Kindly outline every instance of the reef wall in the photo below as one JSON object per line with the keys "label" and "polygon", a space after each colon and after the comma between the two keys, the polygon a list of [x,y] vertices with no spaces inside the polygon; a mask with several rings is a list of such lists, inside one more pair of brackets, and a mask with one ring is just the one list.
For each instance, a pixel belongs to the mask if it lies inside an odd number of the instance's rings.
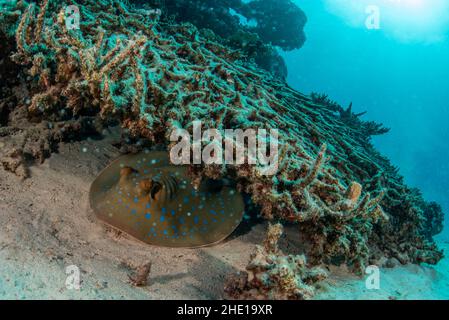
{"label": "reef wall", "polygon": [[[406,186],[396,168],[373,148],[369,136],[386,132],[380,125],[363,121],[349,109],[344,109],[322,96],[306,96],[290,88],[284,81],[248,62],[242,52],[228,47],[199,31],[191,24],[162,21],[151,11],[132,7],[119,0],[77,0],[32,2],[20,0],[3,4],[0,20],[1,34],[11,44],[10,61],[17,64],[15,80],[9,83],[8,96],[2,94],[1,100],[9,99],[8,114],[21,109],[25,118],[50,130],[53,141],[60,141],[62,127],[70,122],[70,130],[106,125],[112,121],[120,122],[132,135],[154,145],[161,144],[171,148],[169,137],[172,130],[183,128],[192,131],[192,121],[201,120],[205,129],[279,129],[281,155],[279,172],[273,176],[261,176],[256,167],[247,165],[191,165],[190,172],[194,184],[205,176],[213,178],[226,177],[236,180],[239,190],[250,195],[253,202],[266,219],[297,224],[301,238],[308,244],[304,253],[310,266],[325,263],[346,264],[355,271],[362,272],[367,264],[377,263],[384,257],[397,259],[402,263],[437,263],[442,256],[431,237],[441,229],[442,213],[438,204],[425,202],[419,192]],[[65,8],[69,5],[78,5],[81,14],[80,29],[68,29],[65,22]],[[20,144],[12,145],[10,156],[21,166],[21,158],[37,156],[22,148],[30,137],[25,135]],[[7,136],[15,127],[6,120],[1,122],[0,132]],[[78,123],[87,118],[88,125]]]}

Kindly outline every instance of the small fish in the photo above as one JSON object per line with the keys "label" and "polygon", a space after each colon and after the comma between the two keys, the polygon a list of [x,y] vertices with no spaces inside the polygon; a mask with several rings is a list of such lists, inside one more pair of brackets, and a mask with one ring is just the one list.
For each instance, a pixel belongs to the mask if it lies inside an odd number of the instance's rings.
{"label": "small fish", "polygon": [[243,219],[244,213],[244,204],[242,195],[237,192],[223,180],[208,180],[203,182],[197,191],[191,184],[187,176],[187,167],[170,165],[167,152],[154,151],[122,156],[100,173],[93,183],[90,190],[90,204],[98,218],[104,222],[148,244],[166,247],[182,247],[191,248],[211,245],[220,242],[226,238],[236,229]]}

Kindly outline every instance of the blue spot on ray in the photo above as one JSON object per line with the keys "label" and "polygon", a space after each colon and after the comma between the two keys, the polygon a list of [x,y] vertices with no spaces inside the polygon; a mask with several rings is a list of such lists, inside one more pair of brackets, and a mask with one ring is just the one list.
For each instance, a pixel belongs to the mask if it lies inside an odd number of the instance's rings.
{"label": "blue spot on ray", "polygon": [[[107,185],[103,184],[99,190],[105,193],[103,198],[107,200],[107,204],[99,209],[104,210],[109,210],[105,213],[111,213],[111,218],[131,228],[131,234],[143,238],[144,242],[164,246],[182,247],[184,245],[192,246],[214,240],[234,227],[233,223],[238,217],[229,217],[234,210],[234,199],[227,195],[226,188],[219,192],[208,192],[204,189],[194,190],[186,181],[183,170],[175,172],[171,169],[166,171],[166,159],[158,161],[151,161],[150,156],[142,157],[131,155],[125,164],[134,170],[138,168],[140,175],[134,171],[127,181],[118,179],[112,183],[107,179]],[[144,179],[162,174],[173,177],[182,188],[175,190],[178,194],[164,202],[157,198],[151,199],[141,197],[139,183]],[[107,174],[117,176],[117,167],[110,167],[116,171]],[[120,212],[127,215],[123,217]],[[105,194],[109,190],[113,192]],[[193,243],[189,238],[194,239]]]}

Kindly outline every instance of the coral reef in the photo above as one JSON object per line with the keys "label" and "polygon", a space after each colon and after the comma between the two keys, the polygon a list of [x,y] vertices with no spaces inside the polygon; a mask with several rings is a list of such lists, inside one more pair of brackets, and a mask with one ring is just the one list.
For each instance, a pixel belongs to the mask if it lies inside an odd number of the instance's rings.
{"label": "coral reef", "polygon": [[307,19],[303,11],[291,0],[257,0],[249,2],[243,6],[241,10],[243,15],[249,20],[253,19],[258,23],[250,29],[258,34],[265,43],[269,43],[273,45],[278,46],[287,51],[301,48],[306,40],[304,29]]}
{"label": "coral reef", "polygon": [[214,32],[216,39],[240,51],[247,57],[254,60],[257,65],[284,79],[287,77],[287,69],[284,61],[275,48],[279,47],[284,50],[288,51],[301,48],[305,41],[304,27],[307,20],[305,15],[292,0],[260,0],[248,2],[237,0],[214,1],[196,0],[133,0],[132,3],[161,10],[163,19],[171,19],[179,23],[190,22],[201,30],[210,30]]}
{"label": "coral reef", "polygon": [[206,28],[211,30],[216,34],[224,38],[241,31],[248,31],[256,34],[264,43],[278,46],[285,50],[289,50],[298,49],[302,47],[305,41],[304,27],[306,23],[307,19],[303,11],[291,0],[258,0],[249,2],[238,0],[226,0],[217,2],[201,0],[152,0],[148,1],[136,0],[131,1],[137,4],[145,4],[153,8],[162,9],[163,14],[167,16],[173,16],[177,22],[189,22],[201,29]]}
{"label": "coral reef", "polygon": [[247,272],[242,272],[230,277],[225,287],[225,292],[228,298],[235,299],[270,299],[285,300],[290,299],[303,300],[313,298],[315,291],[315,284],[321,281],[327,277],[327,273],[323,269],[316,267],[308,267],[305,255],[285,255],[278,249],[278,242],[283,233],[283,228],[281,224],[272,225],[270,224],[268,229],[267,236],[263,246],[257,246],[247,267]]}
{"label": "coral reef", "polygon": [[441,207],[437,202],[432,202],[428,203],[424,202],[422,205],[424,212],[423,216],[427,219],[423,219],[421,227],[422,229],[422,234],[429,240],[431,240],[433,236],[437,235],[443,231],[443,227],[444,215]]}
{"label": "coral reef", "polygon": [[[344,263],[361,273],[366,264],[383,256],[398,259],[401,263],[438,262],[443,255],[429,236],[440,229],[441,208],[425,202],[419,193],[405,185],[396,168],[375,150],[369,139],[371,135],[385,132],[379,127],[365,123],[349,109],[341,112],[332,105],[304,95],[292,89],[283,81],[247,62],[239,52],[203,35],[193,25],[162,21],[150,11],[134,8],[118,0],[90,0],[42,1],[38,7],[34,2],[18,0],[0,13],[1,33],[16,45],[11,59],[21,66],[17,71],[25,88],[14,98],[17,105],[9,109],[24,108],[35,122],[49,121],[53,129],[55,123],[79,120],[86,116],[95,116],[104,122],[118,121],[136,138],[171,147],[169,137],[173,130],[183,128],[191,132],[193,120],[202,120],[204,129],[279,129],[281,150],[280,168],[274,176],[261,176],[257,167],[246,165],[192,165],[189,169],[192,180],[198,182],[208,177],[216,179],[226,176],[235,180],[240,191],[248,193],[265,218],[297,223],[302,238],[311,245],[305,254],[312,265],[323,263]],[[66,27],[64,16],[66,5],[79,5],[82,17],[80,28],[74,31]]]}
{"label": "coral reef", "polygon": [[377,135],[382,135],[389,132],[390,130],[389,128],[385,128],[382,124],[376,123],[372,121],[366,122],[361,120],[360,117],[366,114],[366,112],[356,114],[351,111],[353,106],[352,102],[345,110],[340,104],[330,99],[326,94],[311,93],[311,98],[313,102],[326,105],[332,110],[337,113],[338,113],[340,120],[349,126],[357,130],[361,131],[364,137],[369,141],[370,137]]}
{"label": "coral reef", "polygon": [[82,136],[92,136],[97,134],[100,126],[95,118],[91,117],[83,117],[62,121],[40,121],[37,123],[30,122],[28,110],[26,106],[14,108],[9,105],[8,110],[4,115],[5,125],[0,126],[0,165],[6,170],[14,173],[23,178],[29,177],[28,166],[33,163],[42,163],[51,153],[57,151],[59,142],[79,140]]}

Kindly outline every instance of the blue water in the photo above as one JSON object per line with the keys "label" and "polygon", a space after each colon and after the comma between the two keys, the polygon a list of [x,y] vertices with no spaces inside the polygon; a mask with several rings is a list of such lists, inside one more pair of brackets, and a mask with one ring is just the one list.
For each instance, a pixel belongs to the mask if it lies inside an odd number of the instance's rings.
{"label": "blue water", "polygon": [[[295,0],[309,19],[306,27],[307,41],[301,50],[284,53],[289,69],[289,84],[305,93],[323,92],[344,106],[353,101],[355,112],[369,111],[364,119],[383,123],[392,130],[388,134],[374,138],[374,145],[397,166],[409,185],[421,189],[426,199],[440,202],[446,214],[445,229],[439,239],[449,239],[449,109],[449,20],[442,21],[449,16],[449,1],[429,0],[423,2],[423,6],[435,6],[398,11],[388,5],[395,5],[393,0],[378,1],[373,0],[368,3],[381,5],[381,24],[379,30],[368,30],[364,23],[367,13],[353,8],[353,4],[363,0]],[[401,0],[407,2],[421,2],[418,0]]]}

